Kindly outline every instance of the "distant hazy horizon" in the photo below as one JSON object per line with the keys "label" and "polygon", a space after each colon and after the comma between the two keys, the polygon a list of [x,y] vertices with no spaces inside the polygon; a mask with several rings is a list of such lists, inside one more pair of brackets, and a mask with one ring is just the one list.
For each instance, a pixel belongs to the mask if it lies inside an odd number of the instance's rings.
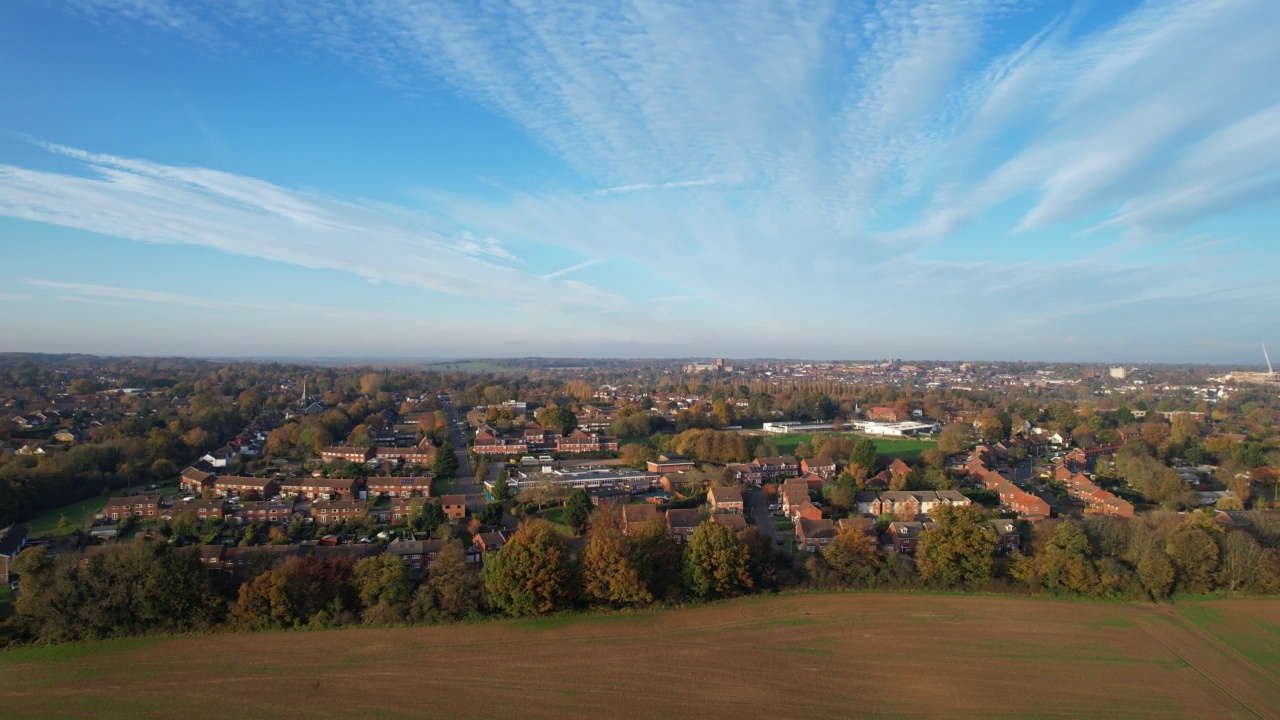
{"label": "distant hazy horizon", "polygon": [[1184,366],[1227,367],[1242,371],[1267,371],[1266,363],[1196,362],[1138,362],[1122,360],[1051,360],[1031,358],[956,358],[890,357],[878,358],[800,357],[732,357],[725,355],[656,356],[551,356],[530,355],[429,357],[407,356],[338,356],[273,354],[257,355],[122,354],[81,352],[48,352],[13,350],[0,350],[0,354],[83,355],[106,359],[150,358],[159,359],[187,359],[214,362],[275,362],[305,365],[433,365],[522,360],[551,362],[577,360],[596,362],[705,362],[720,358],[730,365],[737,363],[823,363],[846,364],[880,363],[894,361],[904,364],[921,363],[957,364],[962,363],[1007,363],[1092,365],[1113,367],[1122,366],[1129,368]]}
{"label": "distant hazy horizon", "polygon": [[264,356],[737,356],[1042,358],[1046,361],[1261,363],[1260,342],[1280,344],[1279,248],[1273,230],[1280,222],[1280,5],[1274,0],[1127,0],[1070,4],[1040,0],[719,2],[606,0],[596,3],[468,3],[461,0],[231,3],[214,0],[10,0],[0,10],[0,146],[0,349],[119,354]]}

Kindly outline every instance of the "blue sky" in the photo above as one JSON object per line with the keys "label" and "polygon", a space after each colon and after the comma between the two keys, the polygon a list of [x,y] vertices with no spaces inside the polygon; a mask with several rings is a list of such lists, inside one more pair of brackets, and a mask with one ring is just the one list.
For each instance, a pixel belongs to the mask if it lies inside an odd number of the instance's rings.
{"label": "blue sky", "polygon": [[1259,363],[1258,341],[1280,343],[1277,226],[1280,215],[1280,2],[1257,0],[1063,3],[1014,0],[556,3],[381,0],[11,0],[0,12],[0,350],[209,355],[444,357],[486,355],[974,358]]}

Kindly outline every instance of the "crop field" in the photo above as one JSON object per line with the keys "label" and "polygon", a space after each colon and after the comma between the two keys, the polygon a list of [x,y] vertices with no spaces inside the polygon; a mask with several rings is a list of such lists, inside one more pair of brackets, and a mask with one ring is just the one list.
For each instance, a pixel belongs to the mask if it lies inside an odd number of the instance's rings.
{"label": "crop field", "polygon": [[[876,444],[878,452],[882,455],[905,459],[916,457],[925,450],[938,447],[935,441],[906,438],[872,438]],[[813,443],[814,434],[803,433],[793,433],[767,436],[782,454],[793,454],[800,442]],[[855,438],[855,434],[841,433]]]}
{"label": "crop field", "polygon": [[1219,718],[1280,717],[1280,666],[1274,649],[1280,628],[1280,601],[1218,600],[1161,607],[1003,597],[869,594],[811,594],[752,598],[687,609],[604,615],[576,615],[460,626],[140,639],[0,652],[0,716],[11,718],[261,717],[310,718],[734,718],[963,717],[972,718]]}

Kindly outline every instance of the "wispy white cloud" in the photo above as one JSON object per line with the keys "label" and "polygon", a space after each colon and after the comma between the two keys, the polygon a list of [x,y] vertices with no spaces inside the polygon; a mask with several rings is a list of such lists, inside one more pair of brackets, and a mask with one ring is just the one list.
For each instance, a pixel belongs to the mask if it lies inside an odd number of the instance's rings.
{"label": "wispy white cloud", "polygon": [[519,260],[494,239],[465,233],[454,241],[429,229],[438,219],[426,213],[370,201],[330,198],[211,169],[173,166],[97,154],[56,145],[47,145],[48,150],[84,163],[88,175],[71,175],[0,165],[0,214],[148,242],[189,244],[308,267],[354,273],[364,277],[470,297],[485,295],[485,289],[474,280],[483,276],[515,293],[537,293],[541,299],[565,310],[623,309],[622,299],[603,291],[545,283],[540,277],[511,267]]}
{"label": "wispy white cloud", "polygon": [[603,188],[592,193],[594,195],[611,195],[656,190],[703,187],[717,185],[726,181],[720,178],[707,178],[697,180],[675,181],[660,183],[640,183]]}
{"label": "wispy white cloud", "polygon": [[63,300],[103,299],[110,300],[124,300],[175,306],[195,307],[205,309],[242,311],[246,310],[263,311],[272,309],[268,305],[212,299],[180,294],[101,285],[39,279],[28,279],[26,284],[35,287],[75,292],[72,296],[62,295],[57,298]]}
{"label": "wispy white cloud", "polygon": [[[811,299],[858,324],[858,333],[933,338],[981,318],[991,336],[1008,327],[1053,342],[1059,334],[1029,321],[1028,308],[1059,319],[1105,317],[1108,307],[1142,311],[1178,300],[1151,287],[1173,287],[1220,309],[1246,300],[1225,293],[1240,262],[1222,253],[1265,246],[1265,239],[1234,230],[1229,248],[1214,231],[1202,242],[1173,246],[1215,219],[1270,204],[1280,195],[1280,86],[1269,79],[1280,62],[1280,7],[1272,0],[1146,0],[1128,8],[1074,6],[1058,14],[1023,15],[1037,3],[1018,0],[781,0],[736,4],[675,0],[544,3],[381,0],[218,2],[211,0],[71,0],[94,21],[176,32],[236,51],[241,29],[285,33],[291,42],[339,57],[409,96],[445,84],[515,123],[582,175],[578,187],[505,187],[501,201],[427,189],[431,213],[359,199],[327,197],[203,168],[182,168],[50,146],[85,165],[87,177],[0,167],[0,213],[152,242],[187,243],[472,297],[500,296],[528,313],[625,313],[641,318],[636,302],[564,277],[587,263],[543,275],[527,271],[535,256],[524,249],[548,246],[642,268],[671,285],[672,297],[732,298],[734,312],[717,326],[729,331],[826,328]],[[903,297],[919,308],[909,328],[893,318]],[[1276,307],[1263,290],[1250,290],[1249,301]],[[976,223],[993,242],[972,239]]]}
{"label": "wispy white cloud", "polygon": [[542,276],[543,280],[550,280],[559,277],[600,264],[604,260],[600,258],[586,260],[582,262],[553,272]]}

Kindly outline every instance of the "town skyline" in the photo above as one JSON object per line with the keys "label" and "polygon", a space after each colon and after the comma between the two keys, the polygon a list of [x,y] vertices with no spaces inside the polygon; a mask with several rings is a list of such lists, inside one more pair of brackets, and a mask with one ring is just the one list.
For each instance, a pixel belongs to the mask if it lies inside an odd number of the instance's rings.
{"label": "town skyline", "polygon": [[16,1],[0,11],[0,95],[0,193],[2,351],[220,357],[935,357],[1064,362],[1261,364],[1260,342],[1278,345],[1280,253],[1270,232],[1280,211],[1280,85],[1264,80],[1280,62],[1280,9],[1265,0],[1115,2],[1072,5],[1045,2],[867,3],[609,3],[586,8],[354,2],[324,9],[296,0],[265,5],[157,0]]}

